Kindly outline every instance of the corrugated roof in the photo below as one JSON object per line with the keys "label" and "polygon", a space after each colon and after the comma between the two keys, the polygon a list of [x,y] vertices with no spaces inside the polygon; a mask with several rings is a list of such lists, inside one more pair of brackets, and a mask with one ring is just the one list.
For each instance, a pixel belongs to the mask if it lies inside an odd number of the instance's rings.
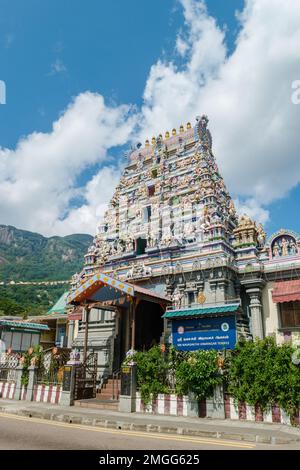
{"label": "corrugated roof", "polygon": [[238,303],[234,304],[227,304],[216,306],[207,307],[195,308],[172,310],[167,311],[163,316],[165,318],[191,317],[205,315],[211,315],[227,313],[233,313],[237,311],[239,307]]}
{"label": "corrugated roof", "polygon": [[62,295],[55,304],[47,313],[48,314],[64,314],[66,313],[67,299],[69,292],[68,291],[63,294]]}
{"label": "corrugated roof", "polygon": [[28,319],[29,323],[32,319],[33,322],[38,322],[38,323],[49,320],[65,319],[65,320],[67,319],[67,315],[65,313],[61,314],[59,313],[55,313],[47,314],[47,313],[43,315],[29,317]]}
{"label": "corrugated roof", "polygon": [[48,325],[36,323],[21,321],[1,320],[0,318],[0,326],[7,326],[15,328],[33,329],[36,330],[49,330],[49,329]]}

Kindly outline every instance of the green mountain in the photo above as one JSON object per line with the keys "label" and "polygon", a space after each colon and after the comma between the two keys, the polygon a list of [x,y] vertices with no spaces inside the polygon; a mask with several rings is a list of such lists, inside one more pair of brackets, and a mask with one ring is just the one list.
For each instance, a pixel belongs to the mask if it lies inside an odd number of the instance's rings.
{"label": "green mountain", "polygon": [[11,226],[0,225],[0,312],[8,315],[42,313],[48,310],[62,293],[69,288],[68,284],[60,285],[42,285],[38,286],[32,285],[21,285],[16,283],[21,281],[25,282],[69,280],[74,273],[82,269],[85,254],[92,241],[92,236],[83,234],[76,234],[63,237],[56,236],[47,238],[37,233],[21,230]]}

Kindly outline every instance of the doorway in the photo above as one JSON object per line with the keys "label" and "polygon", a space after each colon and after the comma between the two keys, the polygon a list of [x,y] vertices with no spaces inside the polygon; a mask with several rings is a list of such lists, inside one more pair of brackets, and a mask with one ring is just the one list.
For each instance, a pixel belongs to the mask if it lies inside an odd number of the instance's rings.
{"label": "doorway", "polygon": [[135,316],[136,326],[135,349],[139,351],[146,351],[156,344],[159,344],[161,337],[163,333],[163,320],[162,316],[164,312],[163,308],[159,304],[142,300],[138,305],[136,309]]}

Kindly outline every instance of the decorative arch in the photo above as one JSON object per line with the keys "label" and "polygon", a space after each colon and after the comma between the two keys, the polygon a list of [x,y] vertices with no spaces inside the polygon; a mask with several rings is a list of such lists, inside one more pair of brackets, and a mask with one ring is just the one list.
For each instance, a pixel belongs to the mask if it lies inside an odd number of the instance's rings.
{"label": "decorative arch", "polygon": [[289,256],[295,256],[299,254],[300,239],[299,235],[295,232],[289,230],[281,229],[270,237],[268,241],[267,246],[269,249],[269,255],[270,259],[276,259]]}

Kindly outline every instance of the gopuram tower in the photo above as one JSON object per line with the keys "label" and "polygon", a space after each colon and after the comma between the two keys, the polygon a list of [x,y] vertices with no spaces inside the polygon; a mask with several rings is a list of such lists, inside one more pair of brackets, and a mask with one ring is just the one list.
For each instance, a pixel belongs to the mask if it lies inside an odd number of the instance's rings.
{"label": "gopuram tower", "polygon": [[[237,244],[241,233],[235,208],[216,163],[212,150],[212,138],[208,127],[208,118],[204,115],[196,118],[194,127],[189,123],[178,131],[174,130],[145,141],[145,146],[139,144],[128,153],[126,165],[119,183],[109,204],[98,232],[85,257],[85,264],[82,272],[74,277],[74,291],[98,274],[105,275],[117,282],[128,283],[153,292],[170,300],[174,309],[195,309],[205,306],[214,316],[219,310],[227,312],[226,305],[230,305],[235,314],[237,335],[249,337],[247,310],[241,307],[241,285],[238,274]],[[140,307],[141,313],[136,315],[139,322],[134,326],[137,332],[136,349],[146,349],[155,341],[169,341],[171,325],[167,315],[155,317],[154,308]],[[95,347],[100,334],[104,345],[107,337],[114,338],[114,351],[126,348],[118,337],[122,328],[116,324],[118,316],[109,312],[105,331],[95,319],[94,331]],[[246,228],[247,259],[257,259],[257,231],[255,223],[249,240]],[[81,347],[83,340],[83,334],[80,329],[74,346]],[[155,334],[149,330],[151,322],[161,322]]]}
{"label": "gopuram tower", "polygon": [[230,271],[234,263],[233,232],[237,226],[237,217],[233,202],[226,188],[212,152],[212,137],[207,127],[208,121],[207,116],[198,117],[194,128],[189,122],[185,130],[182,125],[178,134],[174,128],[171,135],[167,131],[163,140],[162,134],[152,139],[151,145],[147,139],[144,149],[140,144],[128,155],[128,163],[108,207],[98,233],[85,258],[84,276],[88,276],[98,271],[104,272],[122,280],[131,280],[169,296],[175,295],[177,304],[189,305],[197,302],[198,295],[204,293],[211,302],[223,300],[236,297],[234,273]]}
{"label": "gopuram tower", "polygon": [[[108,207],[98,233],[85,258],[84,276],[87,276],[98,270],[110,273],[120,279],[129,279],[140,282],[143,278],[151,276],[152,283],[161,276],[187,272],[193,273],[205,264],[211,266],[217,255],[217,262],[229,264],[234,254],[232,247],[233,232],[237,225],[237,217],[233,202],[227,190],[212,153],[212,137],[207,127],[208,121],[207,116],[198,117],[194,128],[188,122],[186,130],[181,126],[178,134],[174,128],[171,134],[167,131],[163,140],[162,135],[152,138],[151,145],[147,139],[144,149],[140,144],[128,155],[128,163]],[[165,293],[170,295],[174,291],[172,282]]]}

